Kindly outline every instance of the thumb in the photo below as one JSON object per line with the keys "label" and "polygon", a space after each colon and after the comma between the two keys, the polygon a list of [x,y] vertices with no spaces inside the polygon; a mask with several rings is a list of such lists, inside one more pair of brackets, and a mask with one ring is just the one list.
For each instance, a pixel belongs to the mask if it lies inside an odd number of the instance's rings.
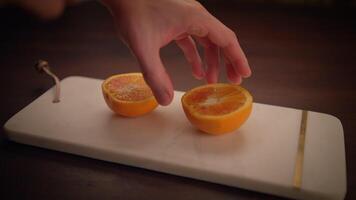
{"label": "thumb", "polygon": [[171,80],[164,67],[161,60],[159,52],[159,48],[155,48],[153,51],[151,48],[144,48],[144,46],[140,46],[139,48],[133,49],[133,52],[137,58],[139,63],[145,80],[152,90],[155,97],[159,104],[164,105],[169,105],[173,98],[173,86]]}

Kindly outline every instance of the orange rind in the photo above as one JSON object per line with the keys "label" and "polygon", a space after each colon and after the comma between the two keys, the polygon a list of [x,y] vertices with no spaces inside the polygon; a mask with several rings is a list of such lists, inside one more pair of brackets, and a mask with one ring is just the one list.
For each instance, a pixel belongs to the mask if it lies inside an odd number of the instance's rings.
{"label": "orange rind", "polygon": [[158,104],[150,88],[146,83],[141,73],[126,73],[122,74],[114,75],[106,79],[102,84],[102,91],[105,101],[112,111],[122,116],[129,117],[137,117],[148,113],[155,109],[158,105]]}
{"label": "orange rind", "polygon": [[216,84],[209,84],[195,88],[187,92],[182,96],[181,101],[186,116],[190,122],[200,130],[207,133],[217,135],[231,132],[239,128],[248,118],[252,110],[253,100],[252,96],[247,90],[240,86],[231,84],[218,83]]}

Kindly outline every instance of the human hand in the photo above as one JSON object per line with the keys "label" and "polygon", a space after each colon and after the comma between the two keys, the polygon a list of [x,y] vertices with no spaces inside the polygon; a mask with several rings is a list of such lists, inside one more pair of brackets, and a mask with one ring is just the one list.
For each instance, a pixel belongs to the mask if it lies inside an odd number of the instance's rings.
{"label": "human hand", "polygon": [[[145,0],[102,0],[112,12],[119,33],[122,40],[126,43],[138,60],[145,79],[147,83],[151,88],[158,102],[162,105],[167,105],[173,100],[173,88],[171,80],[162,63],[159,52],[161,47],[165,46],[172,41],[176,42],[183,52],[186,58],[192,67],[193,75],[199,79],[206,78],[208,83],[213,83],[217,82],[219,70],[219,51],[223,55],[225,62],[227,71],[227,75],[230,81],[238,84],[241,83],[242,77],[246,77],[250,76],[251,72],[248,62],[239,44],[235,33],[210,14],[200,3],[194,0],[157,0],[153,1]],[[202,62],[195,43],[192,37],[201,45],[204,47],[205,58],[207,66],[207,71],[205,72],[202,66]]]}

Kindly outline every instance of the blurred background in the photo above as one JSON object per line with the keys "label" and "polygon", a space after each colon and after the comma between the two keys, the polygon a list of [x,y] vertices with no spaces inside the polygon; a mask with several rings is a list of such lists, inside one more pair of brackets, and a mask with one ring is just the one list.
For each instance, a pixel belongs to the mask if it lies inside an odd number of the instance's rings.
{"label": "blurred background", "polygon": [[[317,100],[330,99],[334,93],[330,93],[325,96],[320,95],[317,90],[337,79],[339,84],[351,87],[350,80],[341,77],[347,74],[354,73],[355,42],[356,16],[354,1],[348,0],[275,0],[271,1],[255,0],[250,1],[214,0],[204,0],[200,1],[208,10],[236,33],[251,65],[254,75],[243,83],[255,93],[255,99],[262,102],[295,107],[301,106],[301,97],[305,100],[313,98]],[[19,76],[37,76],[32,70],[33,63],[38,59],[47,59],[61,78],[71,75],[82,75],[99,78],[104,78],[113,73],[139,70],[137,62],[130,52],[116,36],[111,16],[107,10],[97,1],[85,1],[75,4],[73,0],[69,0],[70,5],[51,16],[38,14],[32,15],[38,11],[29,12],[28,6],[3,5],[0,9],[0,22],[1,26],[0,39],[0,61],[3,71],[1,80],[6,84],[16,84],[15,78]],[[162,49],[162,58],[172,76],[173,81],[177,90],[186,90],[194,85],[203,84],[185,74],[190,74],[190,67],[174,43]],[[32,99],[36,97],[50,87],[51,82],[44,78],[37,77],[35,85],[44,87],[31,95]],[[308,105],[308,101],[304,101],[303,105],[310,109],[322,110],[321,105]],[[227,81],[223,67],[220,81]],[[43,1],[51,6],[56,7],[55,1]],[[307,86],[298,92],[296,89],[302,85]],[[283,100],[286,96],[291,97],[287,102]],[[21,92],[28,92],[32,89],[25,90],[21,88]],[[14,99],[14,101],[23,101],[23,99]],[[324,105],[324,108],[330,108],[330,105]],[[10,89],[9,94],[16,92]],[[28,1],[32,3],[37,1]]]}
{"label": "blurred background", "polygon": [[[356,1],[354,0],[234,0],[236,1],[240,1],[252,3],[271,4],[278,4],[297,5],[316,6],[354,6],[356,5]],[[214,0],[217,1],[219,0]]]}

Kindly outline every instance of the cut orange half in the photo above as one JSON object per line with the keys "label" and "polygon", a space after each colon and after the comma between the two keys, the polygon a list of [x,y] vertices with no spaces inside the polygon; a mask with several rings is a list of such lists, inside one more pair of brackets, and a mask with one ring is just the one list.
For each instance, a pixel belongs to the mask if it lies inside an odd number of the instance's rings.
{"label": "cut orange half", "polygon": [[209,84],[195,88],[185,93],[181,99],[182,105],[185,113],[189,121],[199,129],[207,133],[214,134],[221,134],[231,132],[239,128],[248,118],[251,112],[253,99],[248,91],[240,86],[229,84],[223,84]]}
{"label": "cut orange half", "polygon": [[120,115],[128,117],[135,117],[143,115],[155,109],[158,105],[157,101],[156,101],[150,88],[146,83],[141,73],[128,73],[124,74],[120,74],[112,76],[108,78],[103,82],[102,86],[102,90],[104,98],[107,104],[111,109],[111,110]]}

